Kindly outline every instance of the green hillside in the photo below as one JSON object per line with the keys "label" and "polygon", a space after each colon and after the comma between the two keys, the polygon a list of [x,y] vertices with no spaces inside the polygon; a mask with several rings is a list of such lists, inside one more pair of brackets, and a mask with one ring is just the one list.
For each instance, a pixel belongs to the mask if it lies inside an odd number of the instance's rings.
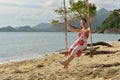
{"label": "green hillside", "polygon": [[112,31],[111,33],[115,33],[113,31],[118,30],[116,31],[118,31],[119,28],[120,30],[120,9],[116,9],[118,10],[114,10],[109,17],[105,19],[105,21],[95,30],[98,32],[105,33],[106,30],[107,32],[110,31],[108,32]]}

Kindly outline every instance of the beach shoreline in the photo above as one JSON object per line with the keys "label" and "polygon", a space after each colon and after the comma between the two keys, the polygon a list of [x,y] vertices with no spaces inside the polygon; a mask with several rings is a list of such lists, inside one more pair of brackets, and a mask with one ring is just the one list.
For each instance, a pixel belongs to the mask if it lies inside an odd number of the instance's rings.
{"label": "beach shoreline", "polygon": [[98,46],[101,47],[97,50],[100,51],[109,51],[104,54],[97,54],[92,57],[94,58],[90,58],[89,55],[82,55],[81,57],[77,58],[74,59],[71,63],[68,69],[63,69],[63,66],[58,62],[66,59],[66,58],[64,54],[56,53],[52,53],[36,59],[25,60],[21,61],[13,62],[2,64],[0,64],[0,80],[109,80],[107,79],[116,80],[120,80],[120,43],[119,41],[117,42],[113,42],[109,43],[114,47]]}

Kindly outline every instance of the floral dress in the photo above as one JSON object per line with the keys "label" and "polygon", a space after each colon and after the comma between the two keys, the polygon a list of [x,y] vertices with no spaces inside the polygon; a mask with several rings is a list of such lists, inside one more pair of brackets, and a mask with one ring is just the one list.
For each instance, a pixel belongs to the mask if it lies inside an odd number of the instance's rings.
{"label": "floral dress", "polygon": [[75,57],[79,57],[82,53],[82,52],[86,47],[87,49],[87,40],[89,35],[88,34],[88,33],[82,30],[82,31],[78,33],[78,38],[75,42],[70,48],[68,51],[68,56],[73,55]]}

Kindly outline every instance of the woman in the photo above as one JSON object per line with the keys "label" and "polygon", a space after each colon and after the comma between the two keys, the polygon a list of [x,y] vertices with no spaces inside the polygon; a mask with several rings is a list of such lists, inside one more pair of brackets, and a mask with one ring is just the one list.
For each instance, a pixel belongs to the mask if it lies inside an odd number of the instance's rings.
{"label": "woman", "polygon": [[[59,62],[65,67],[63,68],[67,68],[69,64],[74,58],[75,57],[80,57],[80,56],[85,48],[87,48],[87,40],[89,36],[90,28],[87,27],[87,20],[85,19],[81,19],[81,23],[80,21],[82,29],[74,29],[67,20],[65,17],[64,21],[65,19],[66,26],[68,30],[74,32],[78,32],[78,38],[70,48],[69,47],[67,59],[65,61]],[[89,16],[91,24],[92,24],[92,17]]]}

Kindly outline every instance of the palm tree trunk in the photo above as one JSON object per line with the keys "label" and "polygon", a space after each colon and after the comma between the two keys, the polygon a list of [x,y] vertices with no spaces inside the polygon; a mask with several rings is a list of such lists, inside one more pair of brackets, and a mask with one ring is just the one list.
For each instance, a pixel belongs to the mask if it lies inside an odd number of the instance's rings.
{"label": "palm tree trunk", "polygon": [[91,41],[90,48],[91,48],[90,51],[90,57],[94,56],[92,54],[93,49],[92,40],[92,25],[90,21],[91,21],[90,18],[90,13],[89,4],[89,0],[86,0],[87,4],[88,13],[88,17],[90,29],[90,43]]}
{"label": "palm tree trunk", "polygon": [[[68,42],[67,37],[67,33],[66,22],[65,24],[65,39],[66,51],[68,48]],[[63,0],[64,8],[64,13],[66,19],[66,9],[65,0]]]}

